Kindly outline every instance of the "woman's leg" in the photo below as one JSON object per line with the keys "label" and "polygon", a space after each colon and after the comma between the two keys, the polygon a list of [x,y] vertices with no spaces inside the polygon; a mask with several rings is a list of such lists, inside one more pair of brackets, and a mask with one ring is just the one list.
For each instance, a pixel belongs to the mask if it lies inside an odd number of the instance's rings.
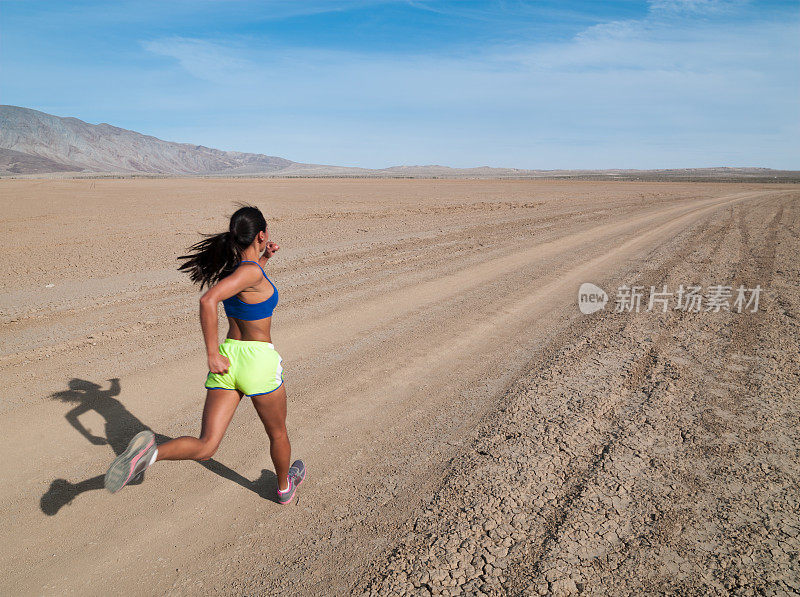
{"label": "woman's leg", "polygon": [[166,442],[158,446],[157,460],[206,460],[212,457],[216,451],[241,399],[242,394],[236,390],[210,389],[207,393],[202,419],[201,433],[199,438],[184,436]]}
{"label": "woman's leg", "polygon": [[284,490],[288,487],[287,476],[289,471],[291,450],[285,423],[287,410],[285,384],[271,393],[252,397],[252,401],[270,439],[270,453],[275,469],[279,489]]}

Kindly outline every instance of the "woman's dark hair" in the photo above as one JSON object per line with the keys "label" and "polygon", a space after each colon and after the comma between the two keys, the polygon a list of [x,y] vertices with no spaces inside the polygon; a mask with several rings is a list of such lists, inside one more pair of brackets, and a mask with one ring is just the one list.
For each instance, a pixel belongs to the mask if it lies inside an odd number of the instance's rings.
{"label": "woman's dark hair", "polygon": [[192,253],[178,257],[179,260],[186,260],[178,269],[189,273],[192,282],[200,283],[200,287],[211,286],[234,271],[241,261],[241,253],[252,244],[257,234],[266,229],[267,223],[261,211],[257,207],[245,205],[231,215],[228,232],[206,235],[206,238],[189,247]]}

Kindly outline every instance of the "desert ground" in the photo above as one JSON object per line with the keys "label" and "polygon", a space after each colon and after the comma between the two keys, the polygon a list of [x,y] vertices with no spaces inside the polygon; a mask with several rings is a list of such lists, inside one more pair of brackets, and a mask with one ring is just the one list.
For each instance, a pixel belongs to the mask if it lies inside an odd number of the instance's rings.
{"label": "desert ground", "polygon": [[[612,594],[649,593],[773,595],[800,593],[800,391],[800,184],[609,182],[525,180],[84,179],[0,181],[2,271],[0,286],[2,419],[0,593],[7,595],[206,594]],[[206,364],[197,313],[199,292],[177,268],[176,258],[204,232],[223,231],[237,202],[254,203],[266,213],[271,238],[282,246],[266,270],[281,293],[272,324],[273,341],[284,360],[293,453],[307,463],[308,476],[291,507],[278,506],[264,430],[245,397],[217,454],[209,462],[158,462],[142,481],[112,496],[101,487],[107,465],[137,431],[151,427],[161,439],[199,432]],[[757,311],[688,312],[677,308],[615,312],[614,296],[621,285],[667,288],[693,284],[762,287]],[[605,309],[586,316],[578,309],[577,290],[584,281],[596,284],[611,296]]]}

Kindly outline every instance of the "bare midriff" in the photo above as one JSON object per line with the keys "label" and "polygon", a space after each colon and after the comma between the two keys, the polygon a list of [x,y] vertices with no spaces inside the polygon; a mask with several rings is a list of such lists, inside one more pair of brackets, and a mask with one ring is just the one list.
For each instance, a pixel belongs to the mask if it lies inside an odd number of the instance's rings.
{"label": "bare midriff", "polygon": [[229,317],[229,330],[226,338],[245,341],[261,341],[271,343],[270,329],[271,325],[271,317],[259,320],[247,321]]}

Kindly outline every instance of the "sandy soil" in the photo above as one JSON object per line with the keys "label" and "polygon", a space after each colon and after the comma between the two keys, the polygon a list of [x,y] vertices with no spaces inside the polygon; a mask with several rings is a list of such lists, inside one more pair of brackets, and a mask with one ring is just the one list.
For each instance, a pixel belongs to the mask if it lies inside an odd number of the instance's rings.
{"label": "sandy soil", "polygon": [[[272,180],[9,180],[0,182],[1,244],[5,274],[0,280],[1,364],[3,381],[1,592],[5,594],[371,593],[604,593],[656,592],[778,594],[800,590],[798,415],[800,276],[800,187],[793,185],[401,180]],[[222,230],[235,201],[255,202],[267,213],[272,237],[283,246],[269,272],[281,292],[272,337],[285,362],[293,449],[310,469],[295,505],[283,509],[272,501],[275,486],[263,430],[249,405],[242,404],[218,453],[207,463],[158,463],[142,482],[112,496],[101,489],[106,466],[132,435],[147,426],[166,438],[198,431],[205,366],[197,315],[198,292],[175,269],[177,256],[203,232]],[[623,284],[759,284],[764,288],[759,313],[579,313],[576,288],[588,280],[610,291]]]}

